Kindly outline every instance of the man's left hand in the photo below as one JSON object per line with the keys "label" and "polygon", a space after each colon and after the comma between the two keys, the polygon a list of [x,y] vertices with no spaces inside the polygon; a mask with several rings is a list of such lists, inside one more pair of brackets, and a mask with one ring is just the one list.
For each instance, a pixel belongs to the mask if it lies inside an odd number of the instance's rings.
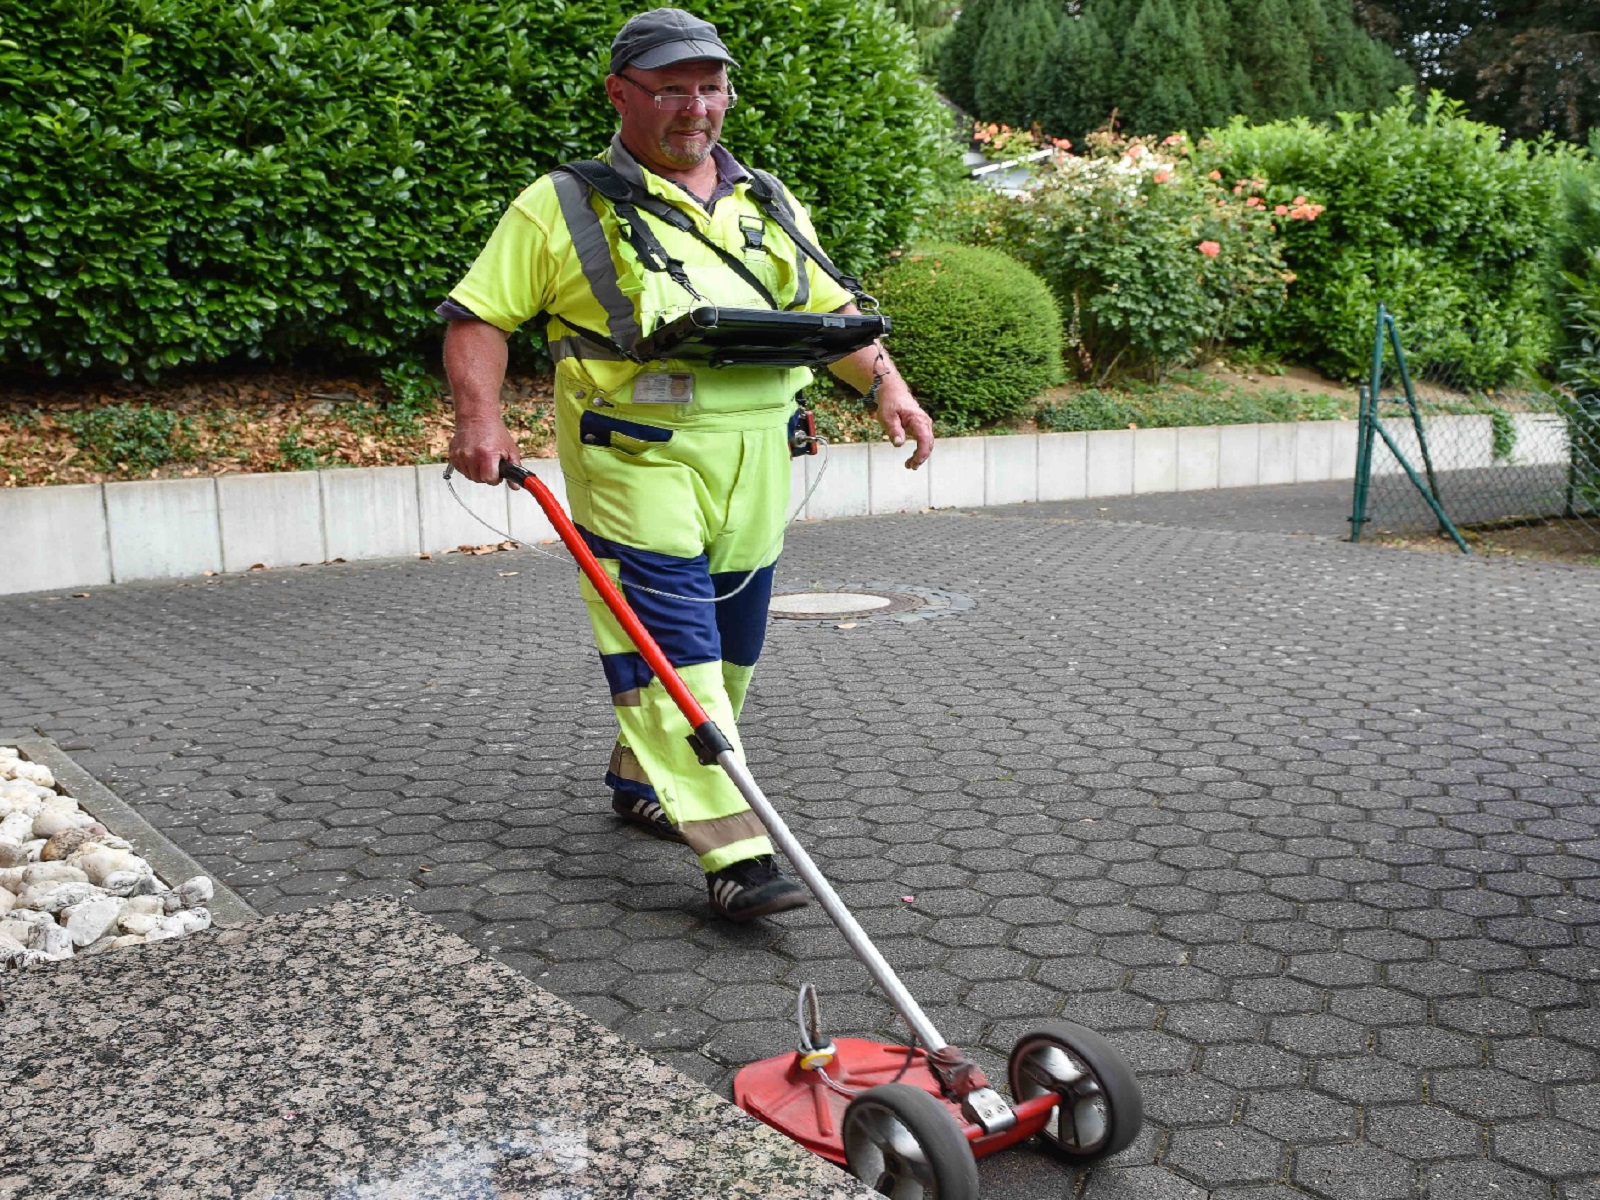
{"label": "man's left hand", "polygon": [[903,446],[908,436],[915,443],[915,452],[904,462],[907,469],[915,470],[928,460],[933,450],[934,438],[931,419],[900,380],[884,380],[877,402],[877,416],[886,434],[895,446]]}

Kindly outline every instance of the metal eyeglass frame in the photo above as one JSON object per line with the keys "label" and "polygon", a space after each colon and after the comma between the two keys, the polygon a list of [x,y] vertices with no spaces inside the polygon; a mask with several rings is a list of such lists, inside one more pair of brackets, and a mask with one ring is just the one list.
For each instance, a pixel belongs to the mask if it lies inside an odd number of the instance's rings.
{"label": "metal eyeglass frame", "polygon": [[[621,72],[617,72],[619,77],[650,97],[659,111],[689,111],[697,102],[704,105],[708,110],[717,109],[724,111],[732,109],[737,104],[737,94],[731,86],[722,95],[679,95],[653,92],[637,81]],[[726,104],[712,103],[725,98]],[[676,103],[663,103],[669,100]]]}

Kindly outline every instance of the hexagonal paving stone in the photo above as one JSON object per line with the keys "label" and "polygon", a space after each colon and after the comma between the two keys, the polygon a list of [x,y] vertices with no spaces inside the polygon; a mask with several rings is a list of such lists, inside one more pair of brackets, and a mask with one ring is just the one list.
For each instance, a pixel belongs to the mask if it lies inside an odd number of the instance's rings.
{"label": "hexagonal paving stone", "polygon": [[1252,1094],[1247,1103],[1244,1118],[1245,1123],[1293,1147],[1319,1142],[1349,1140],[1355,1136],[1358,1112],[1354,1107],[1333,1101],[1308,1090],[1298,1088]]}
{"label": "hexagonal paving stone", "polygon": [[1268,1031],[1268,1041],[1285,1049],[1315,1058],[1361,1054],[1368,1047],[1365,1027],[1329,1014],[1280,1017],[1272,1019]]}
{"label": "hexagonal paving stone", "polygon": [[1481,1043],[1478,1039],[1428,1026],[1382,1029],[1378,1036],[1378,1052],[1388,1058],[1414,1066],[1440,1068],[1478,1065],[1482,1059]]}
{"label": "hexagonal paving stone", "polygon": [[1360,1143],[1344,1145],[1312,1147],[1296,1152],[1293,1176],[1294,1182],[1311,1194],[1329,1200],[1409,1200],[1414,1194],[1414,1168],[1410,1162],[1378,1147]]}
{"label": "hexagonal paving stone", "polygon": [[1466,1116],[1485,1121],[1536,1115],[1545,1111],[1542,1093],[1538,1086],[1503,1070],[1493,1069],[1466,1069],[1430,1073],[1430,1097],[1436,1102]]}
{"label": "hexagonal paving stone", "polygon": [[1425,1200],[1461,1200],[1465,1198],[1493,1197],[1497,1200],[1549,1200],[1551,1193],[1549,1184],[1499,1163],[1488,1161],[1429,1164],[1419,1172]]}
{"label": "hexagonal paving stone", "polygon": [[1296,1085],[1301,1084],[1306,1077],[1306,1062],[1297,1056],[1262,1045],[1206,1047],[1200,1069],[1202,1073],[1243,1089]]}
{"label": "hexagonal paving stone", "polygon": [[1561,1178],[1600,1173],[1600,1133],[1554,1120],[1542,1120],[1497,1124],[1491,1136],[1496,1155],[1506,1162],[1538,1175]]}
{"label": "hexagonal paving stone", "polygon": [[1170,1032],[1208,1046],[1219,1045],[1232,1041],[1259,1041],[1264,1023],[1262,1018],[1236,1004],[1203,1001],[1180,1003],[1169,1006],[1163,1027]]}
{"label": "hexagonal paving stone", "polygon": [[1252,1011],[1265,1014],[1283,1014],[1312,1012],[1322,1007],[1323,997],[1320,990],[1295,981],[1273,978],[1251,978],[1234,982],[1229,989],[1229,996],[1235,1002]]}
{"label": "hexagonal paving stone", "polygon": [[1356,1058],[1330,1060],[1316,1064],[1313,1083],[1316,1088],[1331,1095],[1365,1105],[1409,1101],[1421,1098],[1421,1072],[1375,1056]]}
{"label": "hexagonal paving stone", "polygon": [[1584,1084],[1554,1089],[1553,1095],[1553,1113],[1559,1118],[1593,1130],[1600,1130],[1600,1084]]}
{"label": "hexagonal paving stone", "polygon": [[1423,1001],[1388,987],[1372,987],[1335,991],[1329,1002],[1329,1012],[1367,1026],[1398,1025],[1418,1023],[1426,1020],[1427,1006]]}
{"label": "hexagonal paving stone", "polygon": [[1170,1128],[1200,1125],[1213,1126],[1230,1123],[1240,1094],[1232,1088],[1204,1076],[1192,1075],[1180,1075],[1168,1077],[1149,1077],[1142,1082],[1146,1118]]}
{"label": "hexagonal paving stone", "polygon": [[1180,1129],[1172,1135],[1162,1159],[1163,1164],[1209,1188],[1215,1188],[1230,1184],[1272,1182],[1280,1176],[1285,1147],[1254,1131],[1238,1127]]}
{"label": "hexagonal paving stone", "polygon": [[1367,1110],[1364,1133],[1366,1140],[1392,1151],[1412,1158],[1439,1159],[1478,1155],[1484,1148],[1483,1132],[1477,1124],[1457,1117],[1435,1105],[1409,1106],[1381,1107]]}
{"label": "hexagonal paving stone", "polygon": [[1544,1083],[1551,1083],[1594,1078],[1597,1060],[1591,1053],[1542,1038],[1525,1038],[1492,1043],[1490,1053],[1494,1065],[1527,1079]]}
{"label": "hexagonal paving stone", "polygon": [[[1209,1200],[1208,1194],[1194,1184],[1160,1166],[1136,1166],[1132,1167],[1100,1167],[1091,1172],[1081,1200]],[[1057,1190],[1048,1194],[1048,1200],[1057,1200],[1062,1193]],[[1010,1193],[995,1193],[986,1186],[985,1195],[1004,1195]]]}

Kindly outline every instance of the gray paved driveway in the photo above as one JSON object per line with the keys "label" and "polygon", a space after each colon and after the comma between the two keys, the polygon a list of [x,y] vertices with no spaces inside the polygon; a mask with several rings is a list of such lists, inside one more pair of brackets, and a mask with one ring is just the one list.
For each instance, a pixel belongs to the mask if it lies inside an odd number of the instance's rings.
{"label": "gray paved driveway", "polygon": [[[1148,1097],[1149,1131],[1117,1162],[1081,1178],[1026,1150],[984,1164],[987,1197],[1388,1200],[1600,1199],[1600,572],[1355,547],[1333,540],[1343,514],[1303,488],[1101,513],[1070,506],[840,521],[797,528],[780,581],[910,585],[963,593],[976,605],[942,620],[838,627],[776,623],[745,727],[754,769],[946,1033],[1003,1074],[1004,1053],[1033,1019],[1063,1014],[1103,1030],[1135,1060]],[[0,600],[0,727],[29,725],[57,738],[155,824],[266,912],[342,897],[392,891],[692,1074],[725,1089],[734,1066],[790,1047],[793,986],[816,981],[833,1033],[892,1032],[890,1017],[817,909],[740,930],[714,923],[685,853],[615,824],[596,776],[610,745],[610,715],[567,568],[522,553],[344,566]]]}

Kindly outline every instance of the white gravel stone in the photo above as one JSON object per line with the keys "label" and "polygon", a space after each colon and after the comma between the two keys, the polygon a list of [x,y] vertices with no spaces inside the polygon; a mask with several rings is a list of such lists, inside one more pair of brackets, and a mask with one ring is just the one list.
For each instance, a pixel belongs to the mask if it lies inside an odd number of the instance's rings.
{"label": "white gravel stone", "polygon": [[17,907],[52,914],[58,913],[63,909],[103,894],[101,890],[90,883],[47,881],[26,886],[17,897]]}
{"label": "white gravel stone", "polygon": [[209,927],[211,920],[209,910],[202,907],[182,910],[162,918],[155,927],[145,937],[145,941],[151,943],[178,937],[203,930]]}
{"label": "white gravel stone", "polygon": [[67,930],[74,947],[85,947],[98,940],[116,923],[123,903],[115,897],[104,896],[92,898],[62,910],[60,914],[60,924]]}
{"label": "white gravel stone", "polygon": [[142,859],[129,851],[96,845],[69,856],[67,861],[82,871],[87,879],[98,886],[106,887],[111,877],[119,872],[148,873],[149,869]]}
{"label": "white gravel stone", "polygon": [[28,948],[39,952],[48,958],[58,961],[73,956],[73,942],[67,929],[53,922],[37,925],[31,930]]}
{"label": "white gravel stone", "polygon": [[10,763],[4,768],[13,779],[21,779],[33,782],[42,787],[53,789],[56,781],[50,769],[45,765],[18,759]]}
{"label": "white gravel stone", "polygon": [[27,944],[30,939],[31,930],[35,924],[51,923],[53,919],[51,915],[31,910],[16,909],[9,913],[4,921],[0,921],[0,933]]}
{"label": "white gravel stone", "polygon": [[13,812],[23,812],[30,816],[36,815],[43,806],[45,799],[56,794],[24,781],[10,781],[0,785],[0,816],[8,815]]}
{"label": "white gravel stone", "polygon": [[142,936],[151,932],[164,919],[164,915],[151,914],[142,912],[134,913],[123,913],[119,918],[117,928],[126,934]]}
{"label": "white gravel stone", "polygon": [[24,886],[45,882],[91,882],[86,873],[73,864],[65,862],[41,862],[27,865],[20,869],[18,890]]}
{"label": "white gravel stone", "polygon": [[21,959],[26,949],[25,943],[6,933],[0,933],[0,965],[12,965]]}
{"label": "white gravel stone", "polygon": [[115,836],[80,807],[74,797],[57,794],[51,770],[22,758],[16,748],[0,746],[0,967],[15,969],[41,966],[71,957],[76,952],[95,954],[127,946],[182,937],[209,928],[212,916],[205,906],[216,894],[213,882],[198,875],[171,892],[127,840]]}
{"label": "white gravel stone", "polygon": [[105,891],[120,897],[130,897],[153,894],[162,890],[160,883],[150,871],[146,864],[140,863],[142,870],[117,871],[106,877],[103,887]]}
{"label": "white gravel stone", "polygon": [[213,881],[207,876],[196,876],[179,885],[175,892],[183,909],[193,909],[207,904],[213,899],[215,891]]}
{"label": "white gravel stone", "polygon": [[69,829],[84,828],[96,824],[92,817],[78,809],[47,801],[39,813],[32,821],[32,837],[47,840],[56,834]]}

